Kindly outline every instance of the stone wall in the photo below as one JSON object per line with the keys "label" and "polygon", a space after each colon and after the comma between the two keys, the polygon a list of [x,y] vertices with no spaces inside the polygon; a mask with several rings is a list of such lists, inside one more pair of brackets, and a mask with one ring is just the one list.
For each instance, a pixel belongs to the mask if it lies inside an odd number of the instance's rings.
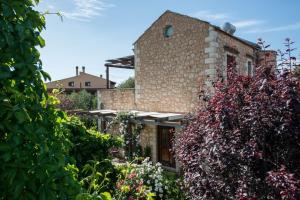
{"label": "stone wall", "polygon": [[236,58],[237,70],[238,73],[243,75],[247,75],[248,69],[248,64],[249,60],[252,64],[253,68],[256,64],[256,52],[253,46],[248,45],[233,37],[219,30],[219,41],[218,39],[219,47],[218,52],[219,56],[218,60],[217,58],[216,66],[221,68],[223,72],[223,77],[227,78],[227,56],[228,54],[233,56]]}
{"label": "stone wall", "polygon": [[101,107],[102,109],[106,109],[121,110],[126,111],[135,109],[135,94],[134,89],[103,89],[98,93],[99,97],[98,96],[100,103],[101,101]]}
{"label": "stone wall", "polygon": [[277,52],[275,51],[270,50],[266,50],[264,51],[260,51],[258,54],[258,64],[260,65],[272,67],[275,71],[275,69],[277,65]]}
{"label": "stone wall", "polygon": [[157,160],[157,126],[151,125],[145,125],[145,126],[141,133],[140,137],[141,141],[141,145],[143,149],[147,147],[147,146],[152,148],[151,149],[152,161],[156,162]]}
{"label": "stone wall", "polygon": [[[189,18],[167,12],[157,21],[145,33],[135,44],[134,50],[135,54],[135,75],[136,97],[136,105],[139,110],[165,112],[177,112],[186,113],[192,111],[199,104],[200,81],[204,78],[200,75],[204,68],[205,44],[205,38],[208,34],[208,23],[202,22],[196,19]],[[170,37],[165,37],[163,33],[166,26],[172,25],[175,33]]]}

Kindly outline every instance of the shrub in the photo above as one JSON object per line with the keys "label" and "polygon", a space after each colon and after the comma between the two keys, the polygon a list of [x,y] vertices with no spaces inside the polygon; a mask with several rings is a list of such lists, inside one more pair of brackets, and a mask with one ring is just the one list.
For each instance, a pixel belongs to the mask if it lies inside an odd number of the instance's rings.
{"label": "shrub", "polygon": [[286,71],[276,77],[267,63],[265,66],[258,68],[256,77],[241,77],[232,72],[229,78],[233,81],[227,83],[217,82],[214,96],[210,99],[205,108],[200,109],[194,118],[189,123],[182,133],[178,134],[175,146],[176,155],[182,164],[185,181],[187,182],[192,199],[300,199],[299,189],[300,169],[300,84],[298,76]]}
{"label": "shrub", "polygon": [[121,138],[116,138],[108,134],[103,134],[98,132],[94,130],[88,130],[80,120],[76,117],[70,117],[66,127],[71,131],[71,141],[73,145],[70,154],[75,160],[76,165],[79,169],[79,178],[82,179],[86,177],[86,173],[83,171],[84,167],[92,162],[101,162],[96,166],[96,170],[103,175],[97,179],[101,182],[104,174],[108,174],[106,178],[110,180],[106,187],[103,187],[101,192],[111,190],[113,186],[117,179],[118,172],[112,164],[111,161],[111,157],[109,153],[110,148],[116,148],[121,146],[122,142]]}
{"label": "shrub", "polygon": [[126,89],[135,88],[135,81],[133,77],[129,77],[129,78],[121,83],[116,87],[119,89]]}
{"label": "shrub", "polygon": [[43,47],[46,44],[40,34],[45,27],[45,17],[33,8],[39,0],[16,0],[10,1],[4,0],[0,0],[0,74],[0,163],[0,199],[64,199],[73,198],[80,190],[76,175],[77,171],[76,167],[68,164],[68,155],[71,144],[68,137],[68,131],[64,128],[63,124],[66,119],[65,114],[55,109],[54,105],[56,101],[54,97],[48,97],[45,86],[42,79],[50,79],[49,75],[42,70],[42,64],[37,46]]}
{"label": "shrub", "polygon": [[110,173],[108,171],[104,174],[100,173],[98,169],[101,164],[101,162],[97,161],[91,161],[83,167],[82,172],[88,175],[81,180],[82,185],[86,185],[86,192],[80,193],[80,194],[76,196],[76,200],[86,200],[93,199],[106,200],[110,200],[112,199],[110,193],[106,192],[104,192],[107,188],[109,185],[111,180],[106,176]]}
{"label": "shrub", "polygon": [[176,173],[172,172],[164,171],[162,175],[163,175],[163,184],[165,188],[165,198],[163,199],[174,200],[184,200],[189,199],[188,195],[188,190],[185,184],[184,183],[183,177]]}
{"label": "shrub", "polygon": [[97,105],[97,101],[96,96],[90,93],[85,90],[82,90],[82,91],[75,93],[77,92],[74,92],[69,95],[68,96],[73,105],[73,109],[79,109],[88,110],[95,109]]}
{"label": "shrub", "polygon": [[159,163],[153,166],[151,162],[148,157],[140,164],[126,163],[125,167],[121,167],[121,174],[118,181],[117,180],[115,196],[119,199],[148,199],[152,199],[153,196],[162,197],[164,193],[163,189],[162,178],[162,169]]}
{"label": "shrub", "polygon": [[129,163],[127,161],[126,165],[121,165],[118,167],[121,172],[118,180],[116,185],[115,196],[118,199],[160,199],[181,200],[188,199],[185,195],[184,191],[186,190],[182,179],[178,174],[170,172],[165,172],[162,168],[160,162],[153,165],[149,158],[145,158],[140,164],[133,163],[135,162]]}

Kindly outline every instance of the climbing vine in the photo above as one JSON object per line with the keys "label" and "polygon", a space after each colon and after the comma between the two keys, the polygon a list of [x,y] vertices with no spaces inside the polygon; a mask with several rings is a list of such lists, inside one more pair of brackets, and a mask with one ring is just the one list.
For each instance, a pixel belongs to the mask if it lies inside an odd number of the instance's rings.
{"label": "climbing vine", "polygon": [[143,126],[140,124],[134,124],[132,123],[135,118],[136,118],[135,114],[128,112],[119,112],[115,118],[111,121],[109,125],[111,127],[112,125],[116,125],[120,126],[118,131],[121,136],[123,139],[123,147],[125,152],[125,158],[129,160],[133,160],[137,157],[143,156],[142,155],[142,149],[140,143],[140,136],[142,129],[143,131]]}

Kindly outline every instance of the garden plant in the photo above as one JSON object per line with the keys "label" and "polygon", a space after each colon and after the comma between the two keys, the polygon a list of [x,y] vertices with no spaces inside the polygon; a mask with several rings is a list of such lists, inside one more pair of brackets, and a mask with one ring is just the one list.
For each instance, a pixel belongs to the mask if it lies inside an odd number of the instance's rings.
{"label": "garden plant", "polygon": [[[205,107],[199,108],[198,112],[190,120],[182,133],[178,134],[175,143],[176,154],[182,165],[185,181],[188,185],[190,193],[192,199],[276,199],[295,200],[300,198],[300,120],[300,85],[299,76],[292,72],[290,66],[281,69],[280,73],[276,72],[276,67],[265,60],[261,66],[257,66],[254,77],[240,76],[234,70],[230,72],[229,81],[220,79],[215,85],[215,93],[206,103]],[[266,46],[263,40],[258,40],[263,50]],[[271,55],[266,53],[265,58]]]}

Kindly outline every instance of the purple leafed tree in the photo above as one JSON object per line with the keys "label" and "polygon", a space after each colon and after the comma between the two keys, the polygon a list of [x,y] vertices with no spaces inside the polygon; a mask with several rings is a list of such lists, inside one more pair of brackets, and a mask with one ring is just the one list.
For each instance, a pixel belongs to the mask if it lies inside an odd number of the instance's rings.
{"label": "purple leafed tree", "polygon": [[300,88],[299,77],[289,71],[276,75],[266,62],[264,66],[257,67],[255,77],[240,76],[233,72],[228,74],[231,81],[216,83],[214,96],[208,101],[206,106],[201,108],[189,122],[182,132],[177,135],[174,146],[177,158],[182,164],[185,179],[192,199],[275,199],[295,200],[300,198]]}

